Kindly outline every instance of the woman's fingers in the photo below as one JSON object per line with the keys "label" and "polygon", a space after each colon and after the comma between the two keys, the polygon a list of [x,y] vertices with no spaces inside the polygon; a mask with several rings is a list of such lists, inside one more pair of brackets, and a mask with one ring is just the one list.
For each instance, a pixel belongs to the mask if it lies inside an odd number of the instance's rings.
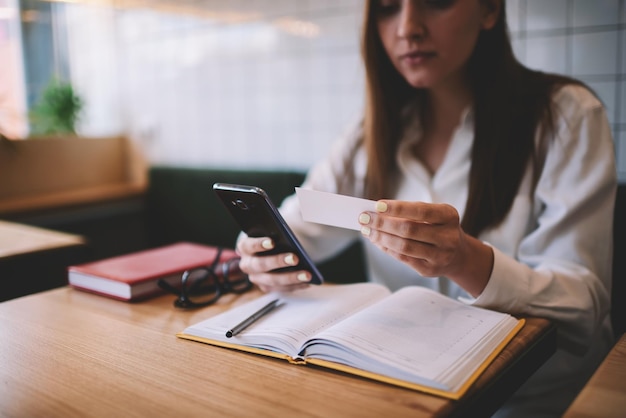
{"label": "woman's fingers", "polygon": [[457,233],[460,225],[458,212],[452,206],[445,204],[431,204],[420,202],[386,201],[379,201],[377,205],[378,212],[365,212],[360,214],[359,221],[362,226],[361,232],[365,235],[373,238],[373,233],[382,232],[402,238],[433,244],[449,241],[452,237],[448,235]]}
{"label": "woman's fingers", "polygon": [[[304,271],[300,271],[296,272],[284,272],[280,273],[272,272],[255,274],[251,276],[249,276],[251,281],[263,289],[270,290],[293,290],[308,286],[309,274]],[[300,280],[299,276],[305,279],[306,280]]]}
{"label": "woman's fingers", "polygon": [[298,257],[292,253],[283,253],[281,254],[265,255],[261,254],[257,255],[242,255],[240,263],[240,268],[245,272],[249,274],[263,273],[282,268],[294,266],[298,264]]}
{"label": "woman's fingers", "polygon": [[428,276],[441,275],[447,271],[457,258],[460,242],[461,230],[458,212],[452,206],[444,204],[430,204],[421,202],[387,201],[377,201],[376,212],[364,212],[358,217],[362,227],[361,232],[373,243],[392,256],[410,265],[424,275]]}
{"label": "woman's fingers", "polygon": [[270,250],[274,248],[274,243],[271,238],[265,237],[254,238],[250,237],[246,237],[239,240],[237,244],[237,252],[241,255],[252,255]]}
{"label": "woman's fingers", "polygon": [[299,288],[306,287],[311,279],[311,273],[302,270],[290,271],[280,270],[298,265],[299,261],[298,257],[292,253],[270,254],[262,254],[274,248],[274,244],[270,238],[256,238],[244,237],[237,244],[237,251],[241,257],[239,265],[241,270],[246,273],[251,281],[264,291],[291,291]]}

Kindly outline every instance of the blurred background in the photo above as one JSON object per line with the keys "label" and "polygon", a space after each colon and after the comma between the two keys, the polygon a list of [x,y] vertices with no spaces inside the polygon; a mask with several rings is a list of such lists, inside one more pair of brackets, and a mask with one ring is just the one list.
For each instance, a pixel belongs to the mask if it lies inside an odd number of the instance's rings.
{"label": "blurred background", "polygon": [[[277,204],[302,182],[307,169],[326,154],[334,141],[356,124],[362,112],[364,79],[358,50],[363,0],[0,0],[0,277],[6,285],[0,291],[0,301],[67,284],[66,268],[70,265],[182,241],[232,247],[240,231],[209,189],[214,182],[251,184],[264,188]],[[625,277],[626,221],[623,216],[626,198],[626,0],[507,0],[506,7],[515,53],[528,67],[575,76],[593,88],[606,106],[614,138],[620,180],[614,221],[614,277]],[[366,278],[359,242],[318,266],[329,281],[358,281]],[[623,280],[613,280],[614,318],[623,318]]]}
{"label": "blurred background", "polygon": [[[353,126],[362,115],[364,79],[358,50],[363,0],[0,0],[0,277],[5,285],[0,289],[0,301],[67,284],[66,268],[70,265],[182,241],[232,247],[240,231],[209,189],[214,182],[253,184],[265,189],[277,204],[302,182],[307,169],[327,153],[333,142]],[[626,0],[507,0],[507,13],[514,49],[520,61],[532,68],[575,76],[594,89],[606,106],[613,133],[620,181],[615,211],[613,273],[613,314],[615,330],[626,329],[616,318],[626,318],[623,311],[626,235],[626,154]],[[328,280],[342,282],[366,279],[359,242],[318,266]]]}
{"label": "blurred background", "polygon": [[[0,131],[8,138],[26,138],[33,132],[29,117],[52,79],[69,84],[81,104],[75,128],[77,135],[88,137],[126,135],[139,145],[150,164],[226,167],[306,169],[326,154],[331,144],[359,118],[363,103],[363,75],[358,48],[363,0],[70,0],[64,1],[0,0]],[[604,101],[612,125],[621,180],[626,180],[626,2],[622,0],[507,0],[507,12],[515,51],[521,61],[534,68],[571,75],[589,84]]]}

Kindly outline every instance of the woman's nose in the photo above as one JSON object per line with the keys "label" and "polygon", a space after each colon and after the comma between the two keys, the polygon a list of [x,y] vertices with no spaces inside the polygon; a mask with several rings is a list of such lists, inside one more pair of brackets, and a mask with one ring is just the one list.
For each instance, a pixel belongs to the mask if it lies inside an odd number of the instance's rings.
{"label": "woman's nose", "polygon": [[414,38],[423,38],[426,33],[426,28],[423,21],[424,15],[418,1],[412,0],[405,0],[400,3],[402,3],[397,30],[397,36],[401,38],[405,38],[409,39]]}

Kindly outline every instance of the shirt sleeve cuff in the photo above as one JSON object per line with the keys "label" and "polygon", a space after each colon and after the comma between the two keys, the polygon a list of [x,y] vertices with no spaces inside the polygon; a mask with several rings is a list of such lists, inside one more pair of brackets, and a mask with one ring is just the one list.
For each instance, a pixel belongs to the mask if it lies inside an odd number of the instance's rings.
{"label": "shirt sleeve cuff", "polygon": [[513,313],[520,311],[520,307],[524,306],[526,302],[525,298],[528,293],[528,281],[529,277],[527,273],[528,267],[521,264],[513,258],[505,254],[496,248],[492,246],[494,254],[494,265],[487,285],[481,294],[477,298],[467,297],[459,298],[462,302],[484,308],[506,312]]}

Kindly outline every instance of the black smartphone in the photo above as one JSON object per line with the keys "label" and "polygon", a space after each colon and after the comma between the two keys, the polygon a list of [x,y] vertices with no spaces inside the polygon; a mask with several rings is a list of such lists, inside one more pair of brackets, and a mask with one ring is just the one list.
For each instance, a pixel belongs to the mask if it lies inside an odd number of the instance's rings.
{"label": "black smartphone", "polygon": [[250,237],[268,237],[272,239],[275,245],[273,249],[262,253],[268,255],[289,252],[296,254],[299,261],[298,265],[281,268],[274,271],[283,271],[306,270],[312,274],[310,284],[323,284],[323,277],[301,245],[269,197],[263,189],[254,186],[220,183],[214,183],[213,189],[222,203],[242,230]]}

